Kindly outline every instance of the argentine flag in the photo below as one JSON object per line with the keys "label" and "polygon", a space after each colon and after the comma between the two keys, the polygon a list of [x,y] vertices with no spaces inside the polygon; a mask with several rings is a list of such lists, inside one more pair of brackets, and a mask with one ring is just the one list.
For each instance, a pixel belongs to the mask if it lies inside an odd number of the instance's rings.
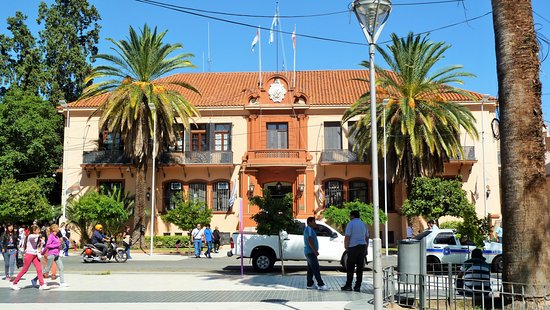
{"label": "argentine flag", "polygon": [[258,29],[254,38],[251,45],[251,50],[254,51],[255,46],[258,44],[260,36],[259,29]]}

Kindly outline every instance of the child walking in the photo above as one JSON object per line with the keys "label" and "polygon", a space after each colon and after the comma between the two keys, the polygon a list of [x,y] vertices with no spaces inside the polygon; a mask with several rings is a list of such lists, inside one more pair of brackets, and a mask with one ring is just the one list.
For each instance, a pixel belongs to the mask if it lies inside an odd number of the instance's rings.
{"label": "child walking", "polygon": [[36,270],[38,278],[40,285],[39,290],[45,290],[50,289],[44,282],[41,265],[39,257],[40,254],[39,251],[41,239],[40,232],[40,228],[36,225],[32,225],[30,229],[30,234],[26,237],[24,245],[25,254],[24,259],[24,263],[23,267],[18,274],[13,282],[9,287],[13,290],[21,290],[17,285],[23,275],[25,275],[29,268],[32,263]]}
{"label": "child walking", "polygon": [[[60,254],[60,248],[62,247],[60,235],[59,228],[57,224],[52,224],[50,227],[50,234],[47,239],[46,245],[42,251],[42,255],[47,252],[47,264],[43,273],[47,275],[52,268],[54,261],[56,265],[59,272],[60,283],[60,287],[64,288],[69,287],[69,284],[64,281],[64,266]],[[32,285],[35,286],[38,279],[38,277],[31,280]],[[52,275],[52,280],[55,280],[53,276]]]}

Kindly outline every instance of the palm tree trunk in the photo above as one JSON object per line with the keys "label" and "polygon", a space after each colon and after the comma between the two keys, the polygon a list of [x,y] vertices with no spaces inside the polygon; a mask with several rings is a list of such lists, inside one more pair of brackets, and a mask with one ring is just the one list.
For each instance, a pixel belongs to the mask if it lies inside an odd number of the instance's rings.
{"label": "palm tree trunk", "polygon": [[[492,0],[499,93],[502,173],[501,181],[503,200],[502,204],[504,268],[503,280],[528,284],[525,288],[525,294],[535,296],[528,302],[539,302],[543,293],[537,285],[548,285],[548,276],[550,272],[550,216],[550,210],[547,199],[546,188],[545,153],[541,98],[541,85],[539,75],[539,50],[534,29],[531,0]],[[514,292],[521,292],[521,287],[514,287]]]}
{"label": "palm tree trunk", "polygon": [[147,187],[146,180],[147,165],[138,165],[136,173],[135,184],[136,188],[135,201],[135,205],[133,223],[134,224],[133,237],[134,240],[138,240],[143,226],[143,232],[145,228],[145,207],[147,203],[146,198]]}

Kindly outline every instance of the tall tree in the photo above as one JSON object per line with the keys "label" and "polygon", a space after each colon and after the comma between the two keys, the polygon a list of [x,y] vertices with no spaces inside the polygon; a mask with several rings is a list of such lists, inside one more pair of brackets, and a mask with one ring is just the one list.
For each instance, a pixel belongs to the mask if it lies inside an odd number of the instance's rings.
{"label": "tall tree", "polygon": [[550,272],[550,211],[547,195],[545,163],[545,151],[542,114],[539,49],[534,26],[531,0],[492,0],[499,93],[499,102],[501,121],[500,127],[502,172],[502,198],[504,280],[528,284],[525,288],[526,295],[533,296],[535,300],[528,298],[530,302],[543,301],[545,292],[540,285],[549,285],[548,276]]}
{"label": "tall tree", "polygon": [[31,32],[25,22],[27,18],[24,14],[18,11],[15,16],[7,18],[8,30],[12,33],[12,37],[0,33],[0,83],[5,85],[3,93],[9,88],[17,88],[27,93],[38,95],[39,91],[44,88],[43,75],[43,63],[40,49],[38,48],[36,39]]}
{"label": "tall tree", "polygon": [[[146,179],[148,161],[158,152],[159,147],[174,144],[176,136],[175,124],[179,121],[187,128],[189,127],[189,118],[199,116],[198,110],[186,100],[181,91],[188,90],[199,93],[196,89],[187,83],[159,78],[177,69],[195,67],[188,59],[192,54],[180,54],[170,57],[172,53],[182,48],[182,44],[166,44],[162,42],[167,31],[157,33],[157,29],[151,30],[146,24],[139,34],[130,26],[129,31],[129,39],[117,41],[108,38],[115,46],[116,55],[101,54],[96,57],[112,64],[95,67],[89,79],[111,78],[85,88],[83,98],[112,91],[108,97],[94,113],[100,115],[99,127],[114,133],[120,133],[124,146],[124,152],[137,167],[136,178],[136,209],[134,213],[135,236],[139,231],[140,225],[144,224],[147,186]],[[157,131],[153,132],[153,120],[157,117]],[[157,143],[153,149],[153,139],[155,135]],[[151,109],[149,105],[154,105],[156,112]]]}
{"label": "tall tree", "polygon": [[50,177],[59,166],[62,155],[62,145],[59,133],[63,125],[62,118],[51,104],[36,95],[26,95],[19,89],[10,89],[0,102],[0,179],[6,179],[11,178],[19,180],[24,180],[35,177]]}
{"label": "tall tree", "polygon": [[85,77],[91,73],[92,67],[90,63],[98,51],[95,45],[98,43],[100,27],[98,23],[100,16],[95,7],[89,4],[88,0],[57,0],[49,7],[45,2],[41,2],[39,6],[37,23],[45,25],[39,34],[40,38],[40,47],[44,56],[46,88],[44,92],[50,102],[56,103],[63,98],[69,102],[77,99],[82,93]]}
{"label": "tall tree", "polygon": [[[472,74],[460,71],[463,66],[456,65],[439,69],[433,73],[434,67],[443,57],[444,52],[451,47],[443,42],[431,42],[427,35],[422,36],[409,33],[406,38],[400,38],[395,34],[391,34],[392,44],[387,47],[389,52],[377,45],[378,50],[392,71],[377,68],[377,83],[380,87],[381,96],[391,99],[385,110],[382,104],[377,105],[377,125],[381,128],[386,124],[387,150],[383,150],[383,130],[378,130],[378,149],[383,152],[387,152],[388,162],[396,164],[391,169],[397,181],[404,181],[410,189],[415,176],[432,176],[443,171],[443,164],[449,159],[463,154],[460,137],[462,130],[471,137],[477,139],[478,135],[475,125],[475,119],[466,106],[448,100],[449,96],[455,94],[471,97],[469,93],[447,84],[452,83],[463,84],[462,78],[474,76]],[[368,156],[371,144],[370,115],[370,93],[365,93],[344,114],[342,122],[345,122],[356,116],[360,116],[360,120],[350,129],[349,135],[354,141],[355,150],[362,156]],[[368,68],[368,61],[361,64]],[[358,80],[369,82],[363,78]]]}

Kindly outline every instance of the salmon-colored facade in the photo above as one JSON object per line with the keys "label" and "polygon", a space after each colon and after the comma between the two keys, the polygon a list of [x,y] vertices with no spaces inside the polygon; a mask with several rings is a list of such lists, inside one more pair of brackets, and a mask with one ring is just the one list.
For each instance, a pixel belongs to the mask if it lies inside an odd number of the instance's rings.
{"label": "salmon-colored facade", "polygon": [[[196,87],[202,95],[184,92],[184,96],[199,108],[201,115],[187,131],[182,129],[181,137],[175,145],[169,146],[158,157],[155,172],[149,166],[148,179],[155,173],[155,185],[149,184],[150,195],[154,189],[155,224],[153,229],[156,235],[170,235],[184,233],[178,228],[162,221],[160,216],[172,207],[170,197],[175,194],[202,200],[214,211],[212,226],[218,226],[221,232],[233,232],[239,228],[241,211],[245,228],[252,228],[256,225],[250,217],[259,210],[248,203],[248,197],[261,194],[263,189],[269,189],[273,195],[293,194],[293,214],[298,219],[314,215],[320,218],[326,206],[339,204],[357,198],[368,202],[372,201],[372,183],[370,166],[355,154],[346,133],[350,123],[341,124],[342,115],[359,96],[368,91],[368,84],[353,79],[369,77],[367,70],[298,71],[295,78],[291,73],[263,73],[261,85],[257,72],[177,74],[166,78],[184,81]],[[122,146],[115,134],[99,131],[97,116],[89,117],[107,95],[70,103],[65,137],[65,157],[64,185],[67,195],[79,195],[98,186],[121,186],[128,192],[135,192],[135,167],[121,155]],[[485,179],[491,191],[486,198],[488,213],[500,215],[498,163],[498,141],[492,137],[490,124],[495,114],[495,99],[486,101],[481,114],[481,94],[471,93],[472,98],[446,98],[467,105],[477,119],[478,132],[482,132],[480,117],[485,117],[485,141],[484,145]],[[480,162],[482,149],[481,141],[472,141],[464,134],[462,140],[466,158],[452,160],[446,164],[444,176],[462,175],[465,190],[479,197],[483,191],[483,166]],[[405,190],[402,184],[388,184],[389,243],[394,244],[405,235],[406,220],[398,214],[405,197]],[[475,202],[480,217],[484,212],[483,198]],[[384,195],[381,191],[380,208],[385,209]],[[380,177],[380,191],[384,190],[384,178]]]}

